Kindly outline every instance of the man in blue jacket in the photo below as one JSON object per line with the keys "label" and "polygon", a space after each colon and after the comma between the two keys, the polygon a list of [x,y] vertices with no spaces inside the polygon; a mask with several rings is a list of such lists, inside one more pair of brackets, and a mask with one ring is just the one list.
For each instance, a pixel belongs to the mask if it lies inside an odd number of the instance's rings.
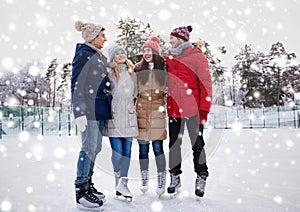
{"label": "man in blue jacket", "polygon": [[80,31],[85,42],[77,44],[74,58],[72,64],[72,80],[71,87],[73,111],[77,128],[81,132],[82,147],[80,151],[77,166],[77,175],[75,183],[77,208],[83,209],[100,208],[105,200],[105,195],[94,188],[92,179],[94,164],[97,154],[101,151],[102,143],[102,137],[105,120],[111,119],[110,103],[111,99],[109,82],[107,76],[107,58],[102,54],[101,50],[104,44],[107,40],[105,36],[105,29],[100,25],[89,23],[84,23],[78,20],[75,24],[76,30]]}

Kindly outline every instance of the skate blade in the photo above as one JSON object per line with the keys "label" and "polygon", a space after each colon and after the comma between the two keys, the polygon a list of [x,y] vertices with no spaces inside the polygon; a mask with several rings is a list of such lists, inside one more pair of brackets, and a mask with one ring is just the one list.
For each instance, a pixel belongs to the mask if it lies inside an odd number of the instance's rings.
{"label": "skate blade", "polygon": [[173,193],[171,193],[169,194],[171,199],[177,198],[176,197],[178,193],[178,191],[177,191]]}
{"label": "skate blade", "polygon": [[120,194],[121,195],[116,195],[115,199],[128,202],[132,202],[132,197],[130,196],[124,196]]}
{"label": "skate blade", "polygon": [[202,201],[202,197],[198,196],[196,196],[195,199],[197,202],[201,202]]}
{"label": "skate blade", "polygon": [[165,192],[161,193],[155,193],[157,194],[159,199],[162,197]]}
{"label": "skate blade", "polygon": [[97,212],[104,211],[104,210],[103,206],[99,207],[89,208],[91,207],[86,207],[80,204],[77,204],[77,209],[81,210],[79,211],[90,212]]}

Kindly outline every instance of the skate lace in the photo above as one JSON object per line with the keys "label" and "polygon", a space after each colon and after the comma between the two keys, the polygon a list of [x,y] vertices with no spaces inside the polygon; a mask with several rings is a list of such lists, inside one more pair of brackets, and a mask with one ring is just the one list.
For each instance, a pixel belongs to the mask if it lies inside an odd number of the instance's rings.
{"label": "skate lace", "polygon": [[176,176],[172,174],[171,173],[171,178],[170,187],[176,187],[176,186],[178,182],[178,176]]}
{"label": "skate lace", "polygon": [[90,189],[93,193],[104,194],[100,192],[94,187],[94,183],[91,183],[90,185]]}
{"label": "skate lace", "polygon": [[165,172],[162,172],[158,174],[158,188],[162,188],[165,184]]}
{"label": "skate lace", "polygon": [[141,170],[142,180],[142,185],[145,186],[148,184],[148,171],[147,170],[143,170],[142,172]]}
{"label": "skate lace", "polygon": [[86,196],[88,199],[94,201],[92,202],[97,202],[100,200],[91,192],[87,191],[87,195]]}
{"label": "skate lace", "polygon": [[195,184],[196,189],[202,191],[200,192],[204,192],[206,183],[206,181],[199,176],[197,176]]}

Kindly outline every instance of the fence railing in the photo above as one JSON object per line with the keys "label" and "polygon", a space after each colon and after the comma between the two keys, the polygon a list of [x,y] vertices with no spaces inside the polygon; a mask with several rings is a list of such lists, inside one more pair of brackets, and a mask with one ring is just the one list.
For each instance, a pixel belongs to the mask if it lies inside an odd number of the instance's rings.
{"label": "fence railing", "polygon": [[17,135],[21,132],[26,131],[30,132],[30,134],[43,135],[68,135],[77,134],[77,130],[74,123],[74,119],[71,108],[62,108],[58,107],[54,108],[44,107],[0,107],[0,136],[5,135]]}
{"label": "fence railing", "polygon": [[[36,135],[69,135],[67,136],[77,134],[77,130],[71,108],[62,108],[58,107],[54,108],[42,107],[0,107],[0,139],[2,136],[17,135],[21,132],[26,131]],[[300,109],[296,107],[291,108],[279,107],[275,107],[255,109],[249,109],[233,108],[218,106],[213,106],[211,112],[210,112],[208,121],[205,127],[211,127],[217,129],[228,129],[237,127],[244,128],[282,128],[286,127],[295,128],[300,128]]]}

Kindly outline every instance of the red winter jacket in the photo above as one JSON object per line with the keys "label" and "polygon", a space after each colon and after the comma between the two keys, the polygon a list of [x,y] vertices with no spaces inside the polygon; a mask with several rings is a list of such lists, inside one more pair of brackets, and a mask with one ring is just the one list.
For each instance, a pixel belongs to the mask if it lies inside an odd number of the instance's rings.
{"label": "red winter jacket", "polygon": [[181,118],[191,116],[198,115],[199,111],[202,110],[208,112],[210,111],[212,95],[212,84],[211,77],[208,65],[208,62],[206,58],[199,48],[195,47],[189,46],[178,56],[167,55],[166,61],[168,68],[169,81],[168,82],[168,91],[167,106],[168,116],[174,118]]}

